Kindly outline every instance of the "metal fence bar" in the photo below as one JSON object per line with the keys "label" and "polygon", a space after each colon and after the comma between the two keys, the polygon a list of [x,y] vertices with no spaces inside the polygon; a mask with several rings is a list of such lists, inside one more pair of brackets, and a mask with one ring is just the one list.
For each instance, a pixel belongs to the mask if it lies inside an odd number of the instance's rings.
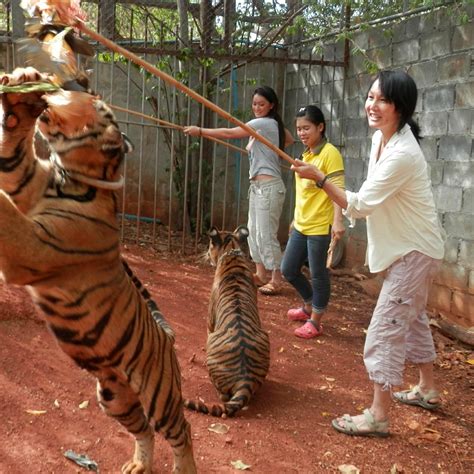
{"label": "metal fence bar", "polygon": [[[121,224],[121,239],[124,240],[125,224],[125,220],[126,210],[125,208],[126,202],[128,178],[127,180],[128,163],[128,159],[124,159],[123,168],[124,184],[122,192],[122,201]],[[126,98],[126,107],[128,111],[130,108],[130,81],[127,81]],[[130,131],[130,117],[127,111],[126,116],[126,132],[128,137]],[[128,60],[127,65],[128,76],[130,77],[131,71],[131,62]],[[96,75],[96,86],[97,88],[98,75]]]}
{"label": "metal fence bar", "polygon": [[[225,155],[224,185],[224,196],[222,218],[222,222],[221,229],[224,229],[226,227],[227,207],[227,195],[229,176],[229,156],[230,152],[227,148]],[[233,62],[230,66],[229,80],[228,93],[228,111],[231,115],[233,111],[232,104],[232,89],[233,83],[234,65]]]}
{"label": "metal fence bar", "polygon": [[[215,207],[217,170],[217,147],[214,142],[212,150],[212,162],[211,185],[211,193],[210,216],[210,226],[215,225],[214,212]],[[219,72],[217,76],[216,81],[215,103],[221,108],[220,100],[221,96],[220,89],[221,91],[221,73]],[[214,128],[217,126],[217,115],[215,114],[212,121]]]}
{"label": "metal fence bar", "polygon": [[[328,136],[332,138],[333,120],[333,107],[334,103],[335,85],[335,76],[336,68],[333,68],[332,73],[331,95],[331,101],[329,119],[329,127]],[[334,58],[336,55],[336,47],[335,43],[333,48],[334,54]]]}
{"label": "metal fence bar", "polygon": [[[156,127],[155,146],[154,168],[153,195],[153,212],[152,235],[152,246],[155,246],[156,242],[157,212],[158,202],[158,178],[160,150],[160,144],[161,132],[159,127]],[[161,94],[162,80],[158,77],[157,98],[156,96],[157,110],[157,114],[159,117],[159,113],[161,104]]]}
{"label": "metal fence bar", "polygon": [[[174,130],[171,130],[170,164],[169,192],[168,227],[168,251],[171,251],[171,238],[173,209],[172,204],[173,204],[174,174],[174,166],[176,149],[175,144],[175,138],[176,134]],[[175,97],[176,93],[171,90],[171,96],[172,100],[171,109],[172,123],[176,123],[176,102]],[[177,64],[177,60],[175,56],[174,60],[174,68],[176,71]]]}
{"label": "metal fence bar", "polygon": [[[196,211],[195,234],[195,240],[194,247],[195,253],[197,253],[199,240],[201,234],[202,226],[202,208],[201,210],[202,202],[202,188],[203,172],[204,148],[201,143],[199,155],[198,170],[198,177],[197,196]],[[204,66],[202,73],[203,73],[202,80],[202,95],[207,96],[206,92],[206,88],[208,68]],[[204,106],[202,106],[202,113],[204,117]]]}

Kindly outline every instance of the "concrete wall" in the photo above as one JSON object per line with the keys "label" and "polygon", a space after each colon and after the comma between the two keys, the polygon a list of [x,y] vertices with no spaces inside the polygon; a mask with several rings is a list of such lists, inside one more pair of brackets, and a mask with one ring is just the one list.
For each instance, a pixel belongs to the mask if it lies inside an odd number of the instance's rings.
{"label": "concrete wall", "polygon": [[[415,118],[420,124],[424,138],[421,143],[430,167],[434,194],[441,221],[447,235],[445,258],[441,270],[435,280],[429,299],[430,306],[442,316],[442,324],[462,339],[474,343],[474,171],[473,148],[474,126],[473,120],[474,100],[474,31],[471,8],[471,22],[463,26],[443,10],[430,14],[411,17],[390,28],[386,26],[355,34],[355,43],[382,69],[404,69],[415,79],[419,89],[419,99]],[[368,129],[364,111],[365,96],[372,78],[366,71],[365,56],[351,57],[343,98],[343,117],[339,118],[337,125],[343,127],[344,140],[341,149],[345,159],[348,189],[358,190],[366,175],[371,133]],[[366,244],[366,232],[363,220],[359,221],[356,227],[348,231],[346,251],[346,265],[363,264]],[[335,50],[328,45],[325,59]],[[342,52],[338,51],[336,57],[342,59]],[[337,136],[331,138],[337,143]]]}

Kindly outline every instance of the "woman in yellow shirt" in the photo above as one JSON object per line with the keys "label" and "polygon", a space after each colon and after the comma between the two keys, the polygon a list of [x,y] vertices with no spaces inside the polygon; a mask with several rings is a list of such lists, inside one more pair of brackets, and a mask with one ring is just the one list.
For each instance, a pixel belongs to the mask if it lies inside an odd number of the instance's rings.
{"label": "woman in yellow shirt", "polygon": [[[312,180],[304,179],[295,174],[296,186],[296,199],[294,217],[292,228],[282,262],[282,273],[303,299],[303,307],[290,309],[287,314],[289,321],[306,321],[303,326],[295,330],[295,336],[309,339],[321,335],[323,330],[321,321],[330,297],[330,287],[329,272],[326,266],[328,248],[332,237],[337,240],[343,236],[345,229],[342,219],[342,210],[338,205],[334,204],[322,189],[323,183],[316,183]],[[338,186],[344,189],[344,168],[342,156],[336,148],[325,139],[325,119],[321,110],[315,104],[300,109],[296,116],[296,126],[297,134],[303,144],[307,147],[302,156],[303,162],[316,165],[320,169],[324,169],[326,178]],[[311,283],[301,271],[301,267],[308,260],[311,277]]]}

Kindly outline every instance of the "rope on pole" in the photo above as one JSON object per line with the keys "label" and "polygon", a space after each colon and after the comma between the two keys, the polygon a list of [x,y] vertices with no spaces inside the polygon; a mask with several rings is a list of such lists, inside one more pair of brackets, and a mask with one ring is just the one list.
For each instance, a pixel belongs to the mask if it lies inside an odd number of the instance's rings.
{"label": "rope on pole", "polygon": [[[183,131],[182,130],[186,127],[166,121],[162,119],[138,112],[118,106],[109,104],[110,107],[115,110],[137,116],[164,125],[168,128],[170,128]],[[202,137],[210,140],[242,153],[248,154],[248,151],[246,149],[238,147],[234,145],[219,139],[207,136],[202,136]]]}
{"label": "rope on pole", "polygon": [[215,112],[228,121],[243,129],[256,139],[265,145],[285,160],[291,164],[296,164],[295,160],[256,131],[201,95],[197,93],[166,73],[153,66],[133,53],[120,46],[96,32],[88,28],[81,19],[75,18],[73,26],[92,39],[100,43],[109,49],[125,57],[155,76],[160,78],[192,98]]}

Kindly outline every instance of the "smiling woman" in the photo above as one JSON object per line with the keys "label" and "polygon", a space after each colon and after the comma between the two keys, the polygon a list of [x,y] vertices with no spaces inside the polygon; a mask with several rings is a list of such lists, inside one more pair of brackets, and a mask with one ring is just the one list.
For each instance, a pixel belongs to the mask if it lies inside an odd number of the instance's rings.
{"label": "smiling woman", "polygon": [[[373,84],[368,94],[366,101],[365,106],[369,127],[377,129],[381,131],[385,139],[381,141],[385,145],[390,137],[398,130],[400,115],[397,111],[393,102],[389,102],[382,93],[380,89],[379,80],[376,80]],[[382,150],[378,150],[380,155]]]}
{"label": "smiling woman", "polygon": [[358,416],[346,416],[333,420],[333,426],[336,430],[349,435],[388,437],[388,414],[391,396],[391,388],[402,384],[405,360],[419,365],[419,384],[411,390],[393,393],[393,397],[399,402],[428,409],[438,408],[440,402],[439,394],[435,387],[433,373],[433,362],[436,357],[431,331],[425,310],[429,286],[444,253],[444,245],[435,207],[426,162],[419,144],[419,126],[411,119],[416,107],[417,91],[415,81],[403,71],[384,71],[379,74],[370,87],[365,106],[369,127],[377,129],[373,137],[367,178],[358,192],[343,191],[324,179],[325,174],[321,169],[308,165],[292,167],[301,176],[323,182],[323,190],[346,210],[346,216],[351,219],[366,218],[368,238],[367,260],[371,273],[386,271],[384,283],[368,330],[364,352],[364,360],[369,376],[374,385],[373,401],[371,407]]}
{"label": "smiling woman", "polygon": [[[281,291],[282,281],[280,266],[282,256],[280,244],[277,238],[278,225],[283,206],[286,191],[281,175],[280,158],[275,152],[261,142],[251,138],[247,146],[250,164],[249,175],[250,181],[248,227],[250,234],[248,240],[251,256],[256,265],[256,271],[254,279],[262,294],[271,295],[277,294]],[[252,98],[252,111],[255,117],[246,124],[272,143],[282,149],[294,141],[289,131],[285,129],[278,111],[279,105],[279,100],[274,90],[267,86],[262,86],[255,89]],[[240,127],[228,128],[203,128],[195,126],[184,127],[184,133],[188,135],[227,139],[245,138],[250,136],[249,132]],[[267,282],[267,270],[271,271],[271,279]]]}

